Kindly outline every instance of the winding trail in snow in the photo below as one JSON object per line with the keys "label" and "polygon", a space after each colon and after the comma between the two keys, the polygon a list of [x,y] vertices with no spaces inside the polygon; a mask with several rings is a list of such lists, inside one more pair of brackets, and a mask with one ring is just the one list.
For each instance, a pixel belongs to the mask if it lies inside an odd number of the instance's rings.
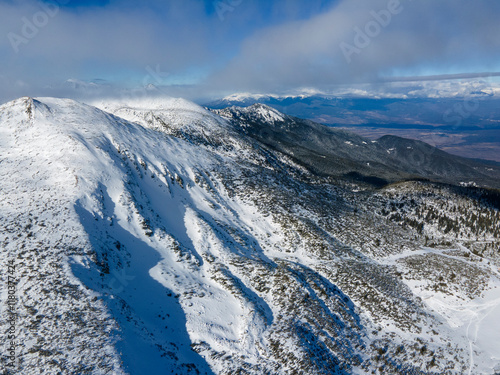
{"label": "winding trail in snow", "polygon": [[[491,355],[490,360],[500,361],[500,340],[495,340],[489,337],[489,332],[500,332],[500,324],[498,323],[500,315],[500,274],[494,265],[490,263],[479,263],[470,261],[466,259],[445,253],[453,249],[440,250],[424,247],[415,251],[409,251],[379,259],[380,264],[396,265],[397,261],[408,257],[431,254],[442,256],[478,266],[487,271],[496,279],[484,293],[482,297],[471,301],[463,301],[461,304],[457,298],[455,303],[443,301],[437,293],[429,295],[430,291],[426,290],[426,294],[421,296],[428,306],[447,321],[448,325],[454,330],[458,330],[466,325],[465,336],[468,342],[469,352],[469,367],[468,374],[472,375],[475,366],[487,366],[487,364],[479,364],[474,360],[480,355]],[[408,283],[407,284],[417,296],[422,294],[422,290]],[[458,249],[469,253],[474,256],[466,247],[460,245]],[[492,325],[485,329],[485,324]],[[475,349],[480,353],[475,356]],[[496,310],[498,314],[492,314]]]}

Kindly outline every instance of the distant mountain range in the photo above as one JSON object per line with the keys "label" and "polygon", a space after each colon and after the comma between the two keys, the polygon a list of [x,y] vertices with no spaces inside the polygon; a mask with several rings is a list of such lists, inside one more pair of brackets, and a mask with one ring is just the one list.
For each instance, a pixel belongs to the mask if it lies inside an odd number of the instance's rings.
{"label": "distant mountain range", "polygon": [[247,107],[257,103],[268,105],[287,115],[307,119],[334,127],[344,128],[374,140],[384,135],[394,135],[406,138],[418,139],[456,155],[472,158],[500,161],[500,100],[489,92],[480,90],[459,94],[455,97],[433,98],[372,98],[351,96],[345,97],[326,96],[318,94],[291,96],[257,95],[243,94],[230,96],[207,104],[206,106],[213,109],[221,109],[233,106]]}
{"label": "distant mountain range", "polygon": [[500,166],[475,161],[448,154],[423,142],[388,135],[375,140],[366,139],[353,133],[324,126],[314,122],[285,115],[272,108],[262,104],[255,104],[247,108],[233,107],[212,111],[216,114],[233,122],[233,126],[262,143],[285,154],[309,169],[321,175],[350,177],[372,182],[381,186],[401,180],[420,178],[456,184],[474,181],[481,185],[500,188]]}

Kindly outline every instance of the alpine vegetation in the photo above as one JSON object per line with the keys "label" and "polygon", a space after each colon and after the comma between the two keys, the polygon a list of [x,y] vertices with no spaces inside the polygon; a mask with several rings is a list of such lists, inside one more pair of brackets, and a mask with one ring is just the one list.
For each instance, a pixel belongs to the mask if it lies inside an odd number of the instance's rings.
{"label": "alpine vegetation", "polygon": [[0,366],[3,374],[493,374],[500,372],[500,246],[500,167],[454,156],[424,143],[391,136],[376,141],[283,114],[264,105],[209,110],[182,99],[141,100],[100,102],[93,106],[66,99],[22,98],[0,106],[0,265],[0,321],[1,337]]}

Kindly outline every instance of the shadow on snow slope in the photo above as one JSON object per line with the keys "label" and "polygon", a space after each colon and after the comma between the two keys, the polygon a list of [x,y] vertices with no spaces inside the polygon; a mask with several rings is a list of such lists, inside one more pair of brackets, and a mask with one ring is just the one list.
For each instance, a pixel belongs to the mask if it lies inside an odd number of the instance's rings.
{"label": "shadow on snow slope", "polygon": [[[160,254],[146,243],[135,237],[118,225],[106,228],[120,248],[125,247],[129,253],[129,258],[121,270],[103,272],[94,265],[90,269],[77,265],[73,265],[73,273],[90,288],[102,294],[113,315],[119,324],[121,341],[117,343],[117,348],[121,353],[125,371],[131,374],[187,374],[192,373],[213,374],[205,360],[190,348],[191,342],[186,327],[186,318],[179,302],[174,293],[152,278],[148,272],[161,261]],[[96,217],[82,206],[81,202],[77,202],[75,209],[94,249],[99,255],[98,264],[108,262],[107,255],[109,244],[101,240],[101,227],[109,224]],[[114,204],[105,187],[101,185],[105,206],[110,212],[114,212]]]}

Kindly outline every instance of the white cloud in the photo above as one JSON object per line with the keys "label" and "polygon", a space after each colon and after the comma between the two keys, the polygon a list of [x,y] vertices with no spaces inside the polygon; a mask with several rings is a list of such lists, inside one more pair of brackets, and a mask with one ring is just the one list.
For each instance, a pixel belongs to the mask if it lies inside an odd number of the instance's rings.
{"label": "white cloud", "polygon": [[[341,0],[339,4],[326,13],[304,21],[261,30],[243,43],[240,54],[233,59],[227,68],[214,78],[213,83],[228,86],[237,85],[239,90],[278,90],[288,87],[308,85],[318,87],[327,87],[332,84],[376,81],[385,76],[400,72],[416,75],[429,71],[448,73],[464,71],[499,70],[498,59],[500,55],[500,24],[498,20],[500,13],[500,3],[482,0],[472,2],[465,0],[443,0],[439,2],[430,0],[412,1],[401,1],[399,12],[391,15],[390,23],[379,25],[379,30],[373,25],[377,20],[373,13],[386,12],[394,0]],[[357,52],[351,55],[350,63],[340,47],[343,42],[356,48]],[[356,43],[357,29],[372,35],[365,44]]]}
{"label": "white cloud", "polygon": [[[364,30],[376,20],[372,12],[385,12],[396,0],[341,0],[325,11],[323,1],[315,0],[310,3],[311,10],[305,13],[303,4],[298,1],[256,2],[244,1],[221,22],[216,13],[208,15],[202,2],[195,0],[172,1],[154,0],[142,2],[115,0],[103,7],[60,10],[46,21],[39,14],[43,10],[35,0],[19,1],[0,1],[0,50],[2,82],[0,101],[23,95],[73,95],[72,91],[63,83],[72,77],[86,82],[101,77],[115,84],[139,85],[148,74],[147,68],[158,66],[172,78],[181,77],[190,85],[168,88],[173,93],[190,97],[242,91],[261,92],[282,92],[304,87],[328,91],[334,85],[384,81],[386,76],[401,75],[442,74],[459,72],[500,71],[500,22],[500,3],[486,0],[401,1],[402,12],[392,13],[390,22],[380,21],[383,26],[372,28],[367,47],[355,43],[355,27]],[[351,45],[360,50],[351,55],[349,64],[340,46],[342,42]],[[26,21],[40,25],[29,38],[22,32]],[[12,32],[28,41],[18,44],[18,52],[12,47]],[[199,84],[194,88],[191,84],[197,80]]]}

